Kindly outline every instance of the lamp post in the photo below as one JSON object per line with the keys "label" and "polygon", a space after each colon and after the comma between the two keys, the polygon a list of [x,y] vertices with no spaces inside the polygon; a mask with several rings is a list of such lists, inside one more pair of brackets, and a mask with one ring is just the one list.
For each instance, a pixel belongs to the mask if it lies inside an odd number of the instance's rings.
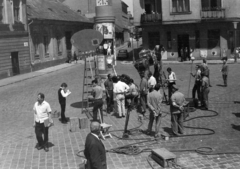
{"label": "lamp post", "polygon": [[[237,43],[237,34],[236,36],[237,30],[237,26],[238,22],[233,22],[234,30],[234,41],[235,49],[236,51]],[[234,56],[234,61],[236,64],[237,60],[237,51]]]}
{"label": "lamp post", "polygon": [[135,59],[134,50],[133,38],[133,34],[134,22],[134,18],[132,17],[130,18],[131,28],[131,33],[132,37],[131,35],[132,43],[132,47],[133,59],[133,63],[135,63]]}

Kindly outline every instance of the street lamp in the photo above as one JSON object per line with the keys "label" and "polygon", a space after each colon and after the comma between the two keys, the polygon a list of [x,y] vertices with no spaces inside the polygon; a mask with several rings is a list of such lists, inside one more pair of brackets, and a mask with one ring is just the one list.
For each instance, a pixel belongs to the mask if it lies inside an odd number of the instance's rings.
{"label": "street lamp", "polygon": [[132,47],[133,59],[133,63],[135,63],[135,59],[134,50],[133,37],[134,35],[133,34],[134,22],[134,18],[132,17],[130,18],[131,28],[131,33],[132,37],[131,35],[132,43]]}
{"label": "street lamp", "polygon": [[[234,39],[235,49],[236,51],[237,43],[237,34],[236,36],[237,30],[237,26],[238,22],[233,22],[234,30]],[[234,56],[234,62],[237,62],[237,51],[236,54]]]}

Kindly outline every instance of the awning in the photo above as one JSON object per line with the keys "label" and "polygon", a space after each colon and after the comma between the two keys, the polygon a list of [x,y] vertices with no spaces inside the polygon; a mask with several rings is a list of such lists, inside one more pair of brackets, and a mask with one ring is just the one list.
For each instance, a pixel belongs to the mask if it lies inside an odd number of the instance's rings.
{"label": "awning", "polygon": [[124,24],[123,26],[122,22],[117,19],[115,21],[115,32],[120,32],[118,33],[123,32]]}

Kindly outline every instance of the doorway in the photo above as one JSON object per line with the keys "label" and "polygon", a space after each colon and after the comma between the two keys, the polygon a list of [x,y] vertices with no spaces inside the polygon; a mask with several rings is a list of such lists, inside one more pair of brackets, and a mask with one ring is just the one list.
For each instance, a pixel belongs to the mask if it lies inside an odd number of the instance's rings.
{"label": "doorway", "polygon": [[18,52],[11,52],[11,56],[12,68],[13,75],[17,75],[20,74],[19,63]]}
{"label": "doorway", "polygon": [[186,61],[184,60],[190,59],[189,50],[189,35],[187,34],[179,34],[178,37],[178,55],[181,59],[181,61]]}

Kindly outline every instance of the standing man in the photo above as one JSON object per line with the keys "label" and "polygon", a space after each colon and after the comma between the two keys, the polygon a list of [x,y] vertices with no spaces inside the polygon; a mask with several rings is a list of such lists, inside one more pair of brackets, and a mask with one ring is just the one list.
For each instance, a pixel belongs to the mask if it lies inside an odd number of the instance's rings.
{"label": "standing man", "polygon": [[228,71],[227,58],[224,58],[223,61],[222,69],[221,70],[224,84],[225,87],[227,87],[227,79]]}
{"label": "standing man", "polygon": [[149,77],[148,82],[148,87],[149,91],[152,91],[154,88],[157,82],[156,81],[156,80],[151,71],[149,71],[148,74],[148,79]]}
{"label": "standing man", "polygon": [[143,72],[139,75],[141,76],[140,89],[140,101],[142,108],[142,112],[140,112],[144,115],[146,112],[147,97],[148,91],[148,83],[147,79],[145,75],[145,72]]}
{"label": "standing man", "polygon": [[148,106],[150,110],[149,120],[148,129],[148,134],[151,134],[153,122],[155,118],[155,124],[156,122],[155,129],[155,138],[156,138],[160,137],[159,128],[160,128],[161,120],[161,110],[162,96],[159,90],[160,88],[160,84],[156,84],[153,90],[148,94],[147,101]]}
{"label": "standing man", "polygon": [[196,72],[195,74],[191,73],[191,75],[195,78],[195,82],[194,86],[192,90],[192,98],[195,99],[196,91],[197,93],[198,99],[200,102],[201,98],[201,90],[200,92],[201,88],[201,70],[199,65],[196,65]]}
{"label": "standing man", "polygon": [[184,107],[185,99],[184,95],[180,92],[178,90],[180,89],[175,85],[173,85],[172,88],[172,94],[170,103],[171,121],[172,131],[174,135],[178,136],[182,134],[184,134],[183,120],[184,116]]}
{"label": "standing man", "polygon": [[114,87],[113,91],[116,96],[117,106],[118,108],[119,118],[125,117],[126,113],[125,108],[125,93],[127,93],[129,89],[129,86],[125,83],[121,81],[115,76],[112,77],[113,83],[117,83],[114,86]]}
{"label": "standing man", "polygon": [[170,67],[167,68],[168,76],[168,80],[167,78],[168,82],[168,90],[169,102],[171,100],[171,96],[173,92],[172,91],[172,86],[176,84],[176,81],[177,79],[175,74]]}
{"label": "standing man", "polygon": [[210,71],[207,65],[207,61],[204,57],[203,62],[201,68],[203,69],[201,71],[202,77],[205,76],[208,78],[209,82],[208,81],[209,87],[213,87],[210,85]]}
{"label": "standing man", "polygon": [[112,110],[113,112],[113,107],[112,107],[114,103],[113,102],[113,86],[112,75],[110,74],[109,73],[107,77],[109,78],[104,82],[105,89],[106,87],[107,102],[107,113],[111,113]]}
{"label": "standing man", "polygon": [[67,120],[65,116],[66,102],[66,97],[70,95],[72,93],[68,90],[67,89],[67,85],[66,83],[62,83],[61,86],[58,91],[58,97],[61,109],[61,122],[63,123],[67,123]]}
{"label": "standing man", "polygon": [[88,134],[86,138],[84,154],[87,160],[86,165],[86,169],[107,169],[106,153],[105,148],[103,144],[99,138],[100,130],[101,128],[99,123],[97,122],[92,122],[90,126],[91,133]]}
{"label": "standing man", "polygon": [[209,81],[208,77],[204,76],[202,79],[202,96],[203,94],[202,98],[202,102],[203,108],[201,109],[205,110],[208,110],[208,95],[210,91],[209,88]]}
{"label": "standing man", "polygon": [[[44,100],[45,98],[44,94],[40,93],[39,93],[37,98],[37,102],[35,103],[33,108],[34,112],[34,122],[33,126],[35,127],[35,132],[38,143],[37,147],[35,147],[39,150],[45,148],[43,149],[47,152],[49,151],[48,146],[48,126],[45,126],[43,122],[49,120],[49,117],[51,113],[51,108],[49,104]],[[44,138],[42,136],[43,134]]]}
{"label": "standing man", "polygon": [[101,117],[100,117],[102,121],[99,122],[103,123],[103,112],[102,108],[103,104],[103,95],[104,89],[98,84],[98,80],[96,79],[92,81],[93,88],[92,91],[92,95],[94,99],[93,108],[93,121],[97,121],[98,111],[99,109],[100,111]]}

